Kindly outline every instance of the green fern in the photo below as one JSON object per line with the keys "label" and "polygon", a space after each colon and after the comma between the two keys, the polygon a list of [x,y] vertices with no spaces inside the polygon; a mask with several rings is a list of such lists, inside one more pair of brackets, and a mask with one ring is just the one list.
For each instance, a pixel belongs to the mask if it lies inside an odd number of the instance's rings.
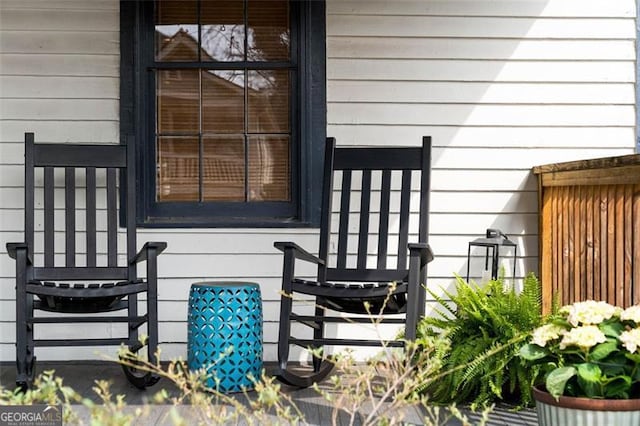
{"label": "green fern", "polygon": [[418,326],[418,338],[438,336],[447,340],[447,351],[435,351],[444,372],[427,380],[418,391],[429,395],[431,401],[443,403],[462,403],[483,406],[501,400],[524,406],[532,404],[531,386],[536,373],[525,367],[518,356],[519,349],[530,336],[532,331],[541,324],[541,291],[539,282],[533,273],[524,278],[522,291],[518,293],[512,289],[505,289],[502,279],[493,280],[482,286],[466,282],[457,276],[456,292],[443,291],[444,297],[429,291],[438,305],[433,316],[424,318]]}

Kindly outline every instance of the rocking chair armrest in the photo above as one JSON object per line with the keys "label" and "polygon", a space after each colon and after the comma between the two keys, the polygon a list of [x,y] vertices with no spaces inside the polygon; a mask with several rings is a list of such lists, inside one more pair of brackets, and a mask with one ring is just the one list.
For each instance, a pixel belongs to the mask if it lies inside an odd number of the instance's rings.
{"label": "rocking chair armrest", "polygon": [[292,249],[294,254],[295,258],[313,263],[320,265],[324,265],[325,261],[314,255],[308,252],[295,243],[291,242],[275,242],[274,247],[283,252],[288,249]]}
{"label": "rocking chair armrest", "polygon": [[28,264],[32,264],[33,262],[32,258],[32,254],[30,253],[28,248],[28,244],[24,242],[11,242],[6,244],[6,246],[9,256],[13,259],[17,259],[17,252],[20,250],[24,250],[28,253],[26,257]]}
{"label": "rocking chair armrest", "polygon": [[156,255],[158,255],[164,251],[167,247],[167,242],[146,242],[137,254],[131,259],[130,264],[137,263],[147,260],[148,256],[148,252],[151,248],[156,250]]}
{"label": "rocking chair armrest", "polygon": [[422,266],[434,260],[434,255],[432,249],[428,243],[409,243],[408,247],[412,256],[415,251],[419,252],[420,259]]}

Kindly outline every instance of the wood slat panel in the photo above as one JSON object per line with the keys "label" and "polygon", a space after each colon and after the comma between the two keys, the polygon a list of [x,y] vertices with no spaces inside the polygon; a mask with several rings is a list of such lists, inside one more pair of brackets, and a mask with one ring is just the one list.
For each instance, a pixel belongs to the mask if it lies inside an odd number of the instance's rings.
{"label": "wood slat panel", "polygon": [[633,241],[632,225],[633,221],[633,212],[632,208],[633,200],[633,188],[630,184],[623,187],[625,192],[624,197],[624,258],[624,295],[623,306],[630,306],[632,303],[632,288],[633,284],[632,275],[633,251],[632,241]]}
{"label": "wood slat panel", "polygon": [[44,264],[46,267],[50,267],[54,266],[54,252],[55,248],[54,237],[54,170],[51,166],[44,168],[44,254]]}
{"label": "wood slat panel", "polygon": [[366,268],[367,258],[369,220],[370,216],[369,214],[370,210],[371,196],[371,170],[364,170],[362,173],[362,186],[360,208],[360,225],[358,247],[358,253],[357,266],[360,270]]}
{"label": "wood slat panel", "polygon": [[[633,211],[632,224],[632,231],[633,239],[632,246],[634,250],[640,248],[640,185],[635,185],[633,195],[633,203],[632,207]],[[632,282],[636,285],[640,285],[640,262],[635,261],[635,251],[632,266]],[[632,295],[632,303],[636,304],[640,303],[640,289],[633,288]]]}
{"label": "wood slat panel", "polygon": [[75,234],[76,230],[75,215],[76,210],[75,205],[75,169],[68,166],[65,170],[65,236],[66,234],[65,243],[65,264],[67,267],[71,267],[75,266]]}
{"label": "wood slat panel", "polygon": [[340,216],[339,225],[340,229],[339,234],[337,257],[337,267],[342,268],[346,267],[347,239],[349,223],[349,212],[351,185],[351,171],[348,170],[343,172],[342,176],[341,199]]}
{"label": "wood slat panel", "polygon": [[601,266],[600,233],[600,190],[594,187],[593,196],[592,212],[593,216],[593,268],[594,290],[594,300],[602,300],[602,295],[600,283],[601,277]]}
{"label": "wood slat panel", "polygon": [[[554,280],[555,276],[553,267],[557,264],[553,255],[550,257],[544,257],[541,263],[541,275],[543,288],[543,292],[547,294],[553,294],[554,290]],[[544,195],[541,222],[541,229],[556,229],[557,225],[557,220],[554,227],[554,214],[553,203],[555,198],[551,192]],[[552,232],[545,235],[541,240],[542,252],[548,253],[555,249],[551,239],[556,233]],[[543,300],[543,308],[546,312],[550,310],[550,299]]]}
{"label": "wood slat panel", "polygon": [[390,195],[391,189],[391,171],[385,169],[382,173],[380,212],[378,244],[378,259],[377,266],[379,270],[387,267],[388,236],[389,218]]}
{"label": "wood slat panel", "polygon": [[[552,292],[549,294],[560,295],[560,282],[562,270],[561,268],[562,262],[562,252],[559,237],[561,233],[563,218],[561,210],[559,207],[560,198],[558,189],[554,189],[550,195],[552,199],[551,208],[552,208],[551,215],[553,222],[552,240],[548,242],[552,245],[553,252],[552,259],[553,264],[551,282],[552,280]],[[547,300],[544,306],[550,306],[553,301],[551,300]],[[546,252],[544,248],[542,252]],[[544,227],[540,229],[545,229]]]}
{"label": "wood slat panel", "polygon": [[575,281],[574,280],[575,296],[580,300],[584,300],[586,294],[583,277],[584,267],[584,243],[583,239],[584,231],[584,218],[583,213],[584,209],[583,202],[582,187],[576,187],[575,190],[574,213],[575,214],[574,227],[575,233],[574,237],[575,247]]}
{"label": "wood slat panel", "polygon": [[562,305],[584,300],[604,300],[615,305],[626,307],[639,302],[640,296],[633,284],[640,282],[640,196],[640,184],[621,184],[617,185],[561,186],[540,187],[542,191],[541,216],[541,266],[543,286],[543,309],[548,313],[555,296]]}
{"label": "wood slat panel", "polygon": [[409,210],[410,198],[411,176],[411,172],[405,169],[402,173],[402,182],[400,216],[400,222],[398,242],[398,258],[397,267],[400,268],[406,267],[407,262],[407,248],[409,228]]}
{"label": "wood slat panel", "polygon": [[607,206],[608,210],[607,214],[608,218],[607,223],[607,248],[608,254],[607,259],[608,263],[607,286],[607,300],[611,300],[615,303],[616,271],[615,246],[615,240],[616,202],[615,185],[608,185],[608,201]]}
{"label": "wood slat panel", "polygon": [[564,304],[569,297],[569,289],[565,287],[564,283],[569,281],[569,248],[568,244],[569,238],[569,223],[570,219],[569,208],[569,188],[562,188],[561,195],[561,209],[566,215],[562,225],[561,243],[562,259],[561,261],[562,265],[562,277],[559,299],[560,303]]}
{"label": "wood slat panel", "polygon": [[593,207],[594,189],[592,186],[585,188],[585,203],[584,207],[585,217],[585,253],[586,262],[585,265],[585,272],[586,294],[587,299],[594,299],[594,279],[593,274],[594,270],[593,255]]}
{"label": "wood slat panel", "polygon": [[608,285],[607,287],[608,275],[608,245],[607,238],[608,234],[607,229],[608,207],[608,190],[606,186],[600,188],[600,194],[601,198],[600,207],[600,247],[601,255],[600,259],[601,271],[600,277],[601,298],[605,301],[607,298],[607,293]]}
{"label": "wood slat panel", "polygon": [[92,267],[96,267],[96,168],[91,167],[86,169],[86,208],[85,212],[86,216],[86,266]]}
{"label": "wood slat panel", "polygon": [[117,193],[115,189],[116,187],[116,169],[110,168],[107,171],[107,232],[108,234],[107,243],[108,261],[107,266],[112,267],[117,266],[117,234],[118,230],[117,219]]}

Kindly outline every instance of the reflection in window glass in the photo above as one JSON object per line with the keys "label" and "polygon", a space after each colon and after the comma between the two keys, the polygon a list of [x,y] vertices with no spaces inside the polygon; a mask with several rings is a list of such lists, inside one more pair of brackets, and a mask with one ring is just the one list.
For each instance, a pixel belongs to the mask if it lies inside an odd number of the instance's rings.
{"label": "reflection in window glass", "polygon": [[202,72],[202,114],[203,118],[202,129],[204,133],[244,133],[244,105],[245,99],[244,74],[243,70],[209,70]]}
{"label": "reflection in window glass", "polygon": [[158,137],[157,154],[157,201],[199,201],[199,145],[197,137]]}
{"label": "reflection in window glass", "polygon": [[287,70],[260,70],[258,71],[248,71],[247,75],[248,79],[248,131],[252,133],[287,133],[290,131],[289,108],[289,75]]}
{"label": "reflection in window glass", "polygon": [[247,42],[248,47],[247,60],[252,61],[268,61],[289,60],[289,55],[290,38],[289,29],[289,2],[286,0],[248,0],[247,5],[248,21]]}
{"label": "reflection in window glass", "polygon": [[235,0],[201,1],[162,0],[156,2],[155,14],[157,196],[157,201],[225,201],[230,202],[291,201],[291,89],[290,74],[294,68],[290,60],[289,0]]}
{"label": "reflection in window glass", "polygon": [[245,151],[244,136],[203,137],[203,201],[245,201]]}
{"label": "reflection in window glass", "polygon": [[203,52],[202,61],[210,61],[212,60],[226,62],[233,61],[244,61],[244,55],[245,27],[244,24],[244,5],[242,1],[205,1],[201,3],[202,47]]}
{"label": "reflection in window glass", "polygon": [[199,130],[199,105],[200,89],[199,74],[197,70],[168,70],[157,72],[156,82],[157,86],[157,132],[163,134],[189,133],[197,134]]}
{"label": "reflection in window glass", "polygon": [[291,196],[290,191],[290,175],[289,148],[290,138],[285,136],[249,136],[248,141],[248,178],[249,182],[248,195],[248,201],[289,201]]}
{"label": "reflection in window glass", "polygon": [[197,1],[191,0],[161,0],[156,2],[155,51],[155,57],[156,61],[194,61],[198,60],[198,34]]}

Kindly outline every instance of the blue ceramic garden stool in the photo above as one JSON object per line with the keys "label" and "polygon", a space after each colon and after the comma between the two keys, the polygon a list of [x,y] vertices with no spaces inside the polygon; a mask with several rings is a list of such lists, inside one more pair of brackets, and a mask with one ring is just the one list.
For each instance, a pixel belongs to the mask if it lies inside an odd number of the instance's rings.
{"label": "blue ceramic garden stool", "polygon": [[188,318],[188,367],[192,370],[205,368],[209,376],[207,386],[222,392],[235,392],[253,388],[252,375],[256,380],[261,377],[263,348],[262,341],[262,305],[259,285],[255,283],[239,282],[202,282],[192,284],[190,291]]}

